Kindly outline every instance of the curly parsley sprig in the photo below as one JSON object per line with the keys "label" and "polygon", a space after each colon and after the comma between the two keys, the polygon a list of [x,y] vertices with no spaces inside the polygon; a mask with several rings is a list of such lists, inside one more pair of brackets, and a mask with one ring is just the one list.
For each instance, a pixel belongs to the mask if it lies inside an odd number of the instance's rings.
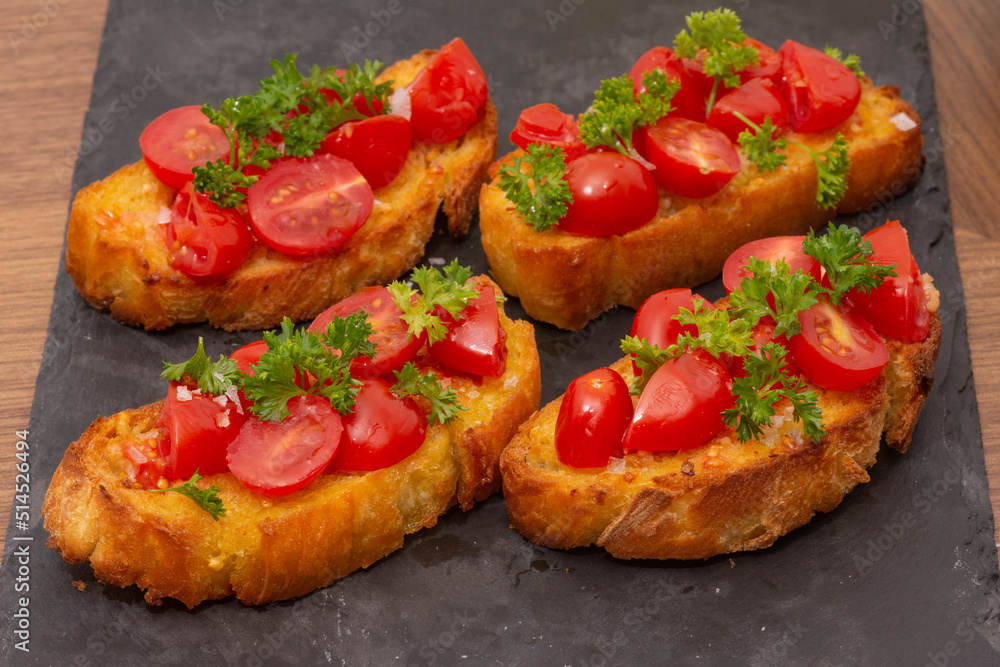
{"label": "curly parsley sprig", "polygon": [[419,336],[426,331],[429,341],[433,343],[441,340],[447,335],[448,327],[441,315],[439,309],[443,309],[452,318],[457,319],[469,303],[480,295],[474,286],[467,284],[472,271],[467,267],[460,266],[456,258],[452,263],[441,270],[426,266],[415,268],[410,278],[420,289],[416,290],[397,280],[388,286],[394,302],[403,312],[402,318],[407,323],[409,335]]}
{"label": "curly parsley sprig", "polygon": [[844,296],[852,290],[856,289],[866,294],[881,285],[885,278],[896,276],[895,264],[883,265],[871,262],[872,246],[858,231],[842,224],[838,227],[830,222],[826,235],[818,236],[811,230],[802,244],[805,253],[817,259],[826,271],[831,288],[825,290],[834,304],[840,305]]}
{"label": "curly parsley sprig", "polygon": [[185,378],[197,383],[199,389],[205,394],[224,395],[230,387],[239,383],[239,370],[235,361],[223,355],[215,362],[211,361],[204,349],[203,339],[199,336],[197,348],[193,356],[184,362],[173,364],[165,362],[161,377],[171,381],[184,382]]}
{"label": "curly parsley sprig", "polygon": [[459,412],[468,409],[459,403],[457,395],[452,387],[444,388],[439,379],[434,374],[423,375],[412,363],[408,362],[400,370],[395,372],[396,381],[391,390],[401,396],[411,395],[420,396],[428,400],[431,407],[430,424],[444,424],[457,417]]}
{"label": "curly parsley sprig", "polygon": [[817,304],[817,294],[823,290],[812,276],[800,270],[792,273],[789,266],[782,258],[772,263],[751,256],[747,263],[752,275],[742,279],[738,287],[728,298],[733,317],[747,321],[752,328],[764,317],[771,317],[776,324],[774,334],[789,336],[797,334],[802,330],[797,313]]}
{"label": "curly parsley sprig", "polygon": [[162,489],[148,489],[152,493],[158,493],[175,492],[190,498],[202,509],[209,513],[214,520],[218,521],[220,516],[226,516],[226,510],[218,494],[219,490],[214,484],[206,489],[198,489],[197,482],[202,478],[196,470],[188,481],[179,486]]}
{"label": "curly parsley sprig", "polygon": [[500,171],[499,187],[504,191],[508,200],[515,204],[516,209],[535,230],[541,233],[556,224],[568,212],[568,205],[574,201],[565,177],[565,153],[561,147],[537,143],[529,144],[524,154],[515,158],[512,164],[504,165]]}
{"label": "curly parsley sprig", "polygon": [[860,58],[854,54],[850,54],[845,58],[841,50],[827,45],[824,50],[825,54],[840,62],[850,69],[860,79],[864,79],[866,75],[861,67]]}
{"label": "curly parsley sprig", "polygon": [[742,30],[740,18],[730,8],[706,12],[694,12],[686,17],[687,29],[680,32],[675,39],[675,51],[679,56],[693,60],[704,54],[703,66],[705,75],[713,77],[713,86],[706,103],[706,116],[714,105],[720,83],[734,89],[740,85],[739,72],[759,62],[759,52],[755,47],[745,44],[746,36]]}
{"label": "curly parsley sprig", "polygon": [[786,162],[785,151],[788,145],[795,145],[807,151],[812,158],[817,170],[817,188],[815,202],[820,208],[829,209],[835,207],[845,194],[847,187],[847,177],[850,165],[847,141],[839,131],[831,145],[823,151],[819,152],[802,143],[774,136],[776,129],[769,117],[765,118],[764,125],[758,125],[739,112],[732,113],[751,128],[740,133],[738,140],[747,158],[756,163],[759,171],[766,172],[773,171]]}
{"label": "curly parsley sprig", "polygon": [[628,156],[634,151],[633,132],[637,128],[654,124],[672,110],[670,101],[680,88],[678,79],[668,79],[662,70],[655,69],[644,74],[643,81],[646,91],[638,96],[634,95],[633,80],[627,75],[602,81],[600,88],[595,93],[595,99],[590,109],[581,116],[579,125],[581,139],[587,147],[608,146]]}

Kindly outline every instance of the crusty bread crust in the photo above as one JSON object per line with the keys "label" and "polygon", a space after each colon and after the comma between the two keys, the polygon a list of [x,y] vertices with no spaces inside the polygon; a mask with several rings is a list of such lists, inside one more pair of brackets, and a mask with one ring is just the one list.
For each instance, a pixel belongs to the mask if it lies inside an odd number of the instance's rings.
{"label": "crusty bread crust", "polygon": [[[365,286],[390,282],[416,264],[433,232],[438,209],[442,206],[452,233],[460,237],[468,231],[481,184],[486,181],[489,164],[495,158],[497,141],[496,109],[488,99],[484,118],[458,139],[445,144],[414,144],[404,169],[392,183],[375,191],[376,206],[368,220],[338,253],[328,257],[296,258],[281,254],[257,242],[243,266],[220,280],[195,280],[169,265],[164,226],[156,221],[162,209],[171,207],[176,191],[157,181],[143,161],[125,167],[79,191],[72,206],[67,237],[66,266],[82,296],[95,307],[108,309],[117,320],[149,329],[161,329],[179,323],[207,321],[226,330],[269,328],[278,324],[285,315],[297,321],[312,318],[331,305]],[[406,86],[436,51],[426,50],[385,70],[378,78]]]}
{"label": "crusty bread crust", "polygon": [[122,469],[122,443],[140,439],[154,429],[164,401],[96,420],[67,451],[52,480],[43,505],[44,526],[50,534],[48,544],[72,563],[90,561],[100,582],[122,586],[138,584],[150,605],[170,596],[191,607],[204,600],[235,595],[246,604],[261,604],[300,596],[370,564],[402,546],[404,535],[435,524],[439,515],[457,503],[466,509],[499,489],[498,455],[521,423],[539,407],[540,372],[532,325],[500,316],[507,335],[508,361],[505,374],[476,384],[465,378],[452,378],[465,410],[450,425],[429,427],[425,442],[417,452],[394,466],[374,472],[325,474],[302,490],[283,497],[268,497],[247,490],[230,472],[207,476],[202,486],[216,485],[228,513],[217,522],[188,499],[174,493],[154,494],[132,487]]}
{"label": "crusty bread crust", "polygon": [[[869,481],[866,471],[875,461],[883,430],[889,444],[902,451],[909,442],[919,409],[930,388],[941,331],[939,318],[935,313],[930,335],[919,344],[890,340],[891,367],[860,389],[849,393],[818,390],[827,434],[818,444],[802,440],[800,429],[790,419],[777,427],[766,444],[755,441],[740,444],[729,429],[704,446],[687,451],[663,453],[636,452],[626,455],[623,470],[577,469],[560,463],[555,451],[554,434],[561,398],[549,403],[523,425],[501,457],[504,494],[513,527],[533,542],[555,549],[597,544],[618,558],[695,559],[770,546],[781,535],[808,522],[815,513],[833,510],[856,484]],[[632,380],[631,360],[624,358],[612,366],[628,382]],[[907,379],[889,380],[890,373]]]}
{"label": "crusty bread crust", "polygon": [[[702,199],[687,199],[661,189],[661,208],[655,220],[629,233],[601,238],[578,236],[553,228],[540,234],[527,225],[497,185],[499,168],[520,153],[507,154],[491,167],[492,183],[483,186],[480,195],[480,223],[484,248],[494,277],[508,295],[518,296],[527,314],[561,328],[575,330],[616,304],[637,308],[650,294],[671,287],[694,287],[717,276],[730,253],[751,240],[773,236],[801,234],[832,219],[836,214],[855,212],[876,203],[881,195],[901,193],[919,175],[922,165],[922,137],[919,117],[894,86],[873,87],[867,79],[863,84],[861,100],[854,114],[841,125],[821,133],[788,136],[817,150],[825,150],[840,131],[849,143],[850,167],[847,192],[835,210],[822,210],[815,206],[816,167],[806,151],[790,146],[786,165],[771,173],[760,173],[755,165],[745,160],[740,173],[716,195]],[[890,119],[904,113],[916,126],[902,131]]]}

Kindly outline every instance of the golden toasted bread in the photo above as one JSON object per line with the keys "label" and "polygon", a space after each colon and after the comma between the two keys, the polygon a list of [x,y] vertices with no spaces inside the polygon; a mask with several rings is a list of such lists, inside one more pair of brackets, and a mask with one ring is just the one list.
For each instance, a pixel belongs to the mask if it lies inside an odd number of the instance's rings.
{"label": "golden toasted bread", "polygon": [[[333,257],[297,258],[279,253],[257,241],[243,266],[218,281],[196,280],[169,266],[164,225],[158,224],[161,209],[171,207],[176,191],[157,180],[143,161],[127,166],[80,191],[73,202],[68,229],[66,267],[84,298],[98,308],[107,308],[118,321],[157,330],[179,323],[206,321],[227,330],[275,327],[285,315],[297,321],[310,318],[364,286],[388,283],[416,264],[433,231],[437,210],[443,208],[450,229],[457,237],[467,233],[481,184],[487,179],[487,170],[497,151],[496,107],[487,99],[485,117],[458,139],[444,144],[415,144],[402,171],[392,183],[375,191],[375,207],[367,221]],[[377,80],[394,80],[396,87],[408,84],[436,52],[427,50],[385,69]]]}
{"label": "golden toasted bread", "polygon": [[[908,446],[921,404],[930,390],[941,333],[940,318],[935,314],[928,337],[920,343],[887,340],[891,357],[885,371],[857,391],[839,392],[817,389],[826,434],[818,444],[803,439],[800,425],[792,421],[790,406],[760,441],[739,442],[729,428],[704,446],[686,451],[658,453],[635,452],[625,455],[623,466],[604,469],[578,469],[559,462],[554,445],[555,424],[562,398],[549,403],[524,424],[501,457],[504,494],[513,527],[535,543],[552,548],[567,548],[597,544],[617,558],[694,559],[770,546],[781,535],[808,522],[815,513],[831,511],[859,483],[869,481],[866,471],[875,461],[883,430],[888,444],[902,451]],[[629,383],[634,375],[628,356],[612,366]]]}
{"label": "golden toasted bread", "polygon": [[302,595],[372,563],[402,546],[404,535],[435,524],[440,514],[457,503],[466,509],[500,489],[498,456],[521,422],[537,409],[540,398],[540,371],[532,326],[522,321],[512,321],[501,313],[501,324],[507,335],[507,368],[501,377],[484,379],[480,386],[465,378],[452,379],[465,410],[450,424],[429,426],[425,442],[415,454],[393,466],[373,472],[324,474],[302,490],[283,497],[270,497],[249,491],[229,472],[206,476],[200,486],[216,485],[227,512],[218,522],[187,498],[174,493],[155,494],[131,485],[123,471],[122,444],[144,438],[155,428],[164,401],[96,420],[68,449],[50,484],[43,506],[44,526],[51,535],[47,543],[71,563],[90,561],[99,581],[120,586],[139,585],[150,605],[170,596],[191,607],[202,601],[235,595],[246,604],[262,604]]}
{"label": "golden toasted bread", "polygon": [[741,170],[718,194],[702,199],[686,199],[661,188],[658,218],[628,233],[606,237],[586,237],[559,231],[557,227],[541,233],[532,230],[498,186],[500,167],[520,154],[520,150],[505,156],[490,168],[491,183],[483,186],[480,196],[480,222],[483,244],[494,277],[508,295],[518,296],[528,315],[571,331],[583,327],[588,321],[617,304],[637,308],[649,295],[669,287],[695,287],[717,276],[731,252],[752,240],[773,236],[801,234],[832,219],[836,214],[856,212],[877,202],[879,196],[901,193],[919,174],[922,164],[922,138],[920,120],[911,105],[900,98],[898,89],[891,86],[874,87],[866,79],[857,109],[843,124],[820,133],[803,134],[789,133],[788,138],[824,151],[840,131],[849,143],[850,167],[847,192],[834,211],[815,206],[816,168],[811,156],[799,147],[789,147],[787,163],[773,172],[762,173],[744,157]]}

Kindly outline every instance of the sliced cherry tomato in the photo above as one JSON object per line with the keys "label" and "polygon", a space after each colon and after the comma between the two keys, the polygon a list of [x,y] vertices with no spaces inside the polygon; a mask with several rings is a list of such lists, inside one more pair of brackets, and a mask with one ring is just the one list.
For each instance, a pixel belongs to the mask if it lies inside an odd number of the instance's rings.
{"label": "sliced cherry tomato", "polygon": [[789,266],[791,274],[799,270],[812,275],[819,281],[821,277],[821,268],[818,261],[805,253],[802,246],[805,236],[784,236],[759,239],[745,244],[732,253],[726,261],[723,268],[723,283],[727,293],[733,292],[740,284],[743,278],[753,276],[746,265],[752,257],[774,264],[778,260],[784,260]]}
{"label": "sliced cherry tomato", "polygon": [[345,317],[357,312],[365,311],[374,331],[368,339],[377,347],[375,357],[358,356],[351,362],[351,374],[358,379],[385,376],[400,368],[416,354],[426,339],[425,335],[409,336],[407,323],[402,319],[403,311],[394,303],[388,288],[378,286],[365,288],[331,307],[319,315],[307,329],[313,332],[323,332],[335,316]]}
{"label": "sliced cherry tomato", "polygon": [[847,66],[820,51],[787,39],[779,51],[782,58],[783,75],[781,87],[791,106],[790,124],[798,132],[817,132],[839,125],[853,114],[861,95],[861,85],[856,75]]}
{"label": "sliced cherry tomato", "polygon": [[734,114],[739,112],[758,125],[762,125],[766,118],[770,118],[774,126],[781,132],[788,126],[788,103],[777,87],[769,78],[755,78],[750,80],[719,98],[713,107],[706,122],[710,126],[722,131],[732,142],[736,143],[741,132],[749,129],[748,125]]}
{"label": "sliced cherry tomato", "polygon": [[555,445],[560,462],[578,468],[605,467],[610,457],[621,457],[623,437],[633,417],[633,407],[627,384],[618,373],[608,368],[599,368],[573,380],[564,394],[557,419],[555,431]]}
{"label": "sliced cherry tomato", "polygon": [[[788,339],[784,335],[774,336],[775,323],[768,318],[757,323],[751,333],[753,343],[750,348],[751,352],[760,355],[761,348],[767,343],[774,342],[781,344],[788,351],[790,347]],[[742,357],[735,356],[730,358],[728,366],[732,378],[743,377],[747,375]],[[800,375],[801,371],[790,352],[785,357],[785,370],[791,375]],[[779,381],[774,386],[779,389],[784,387]]]}
{"label": "sliced cherry tomato", "polygon": [[566,171],[566,179],[574,201],[569,204],[567,214],[559,221],[559,229],[566,232],[595,237],[626,233],[643,225],[653,219],[658,209],[659,199],[655,181],[650,171],[633,159],[616,152],[599,152],[584,155],[571,162]]}
{"label": "sliced cherry tomato", "polygon": [[[681,308],[694,309],[694,296],[691,290],[686,288],[675,288],[666,290],[653,294],[640,305],[633,320],[630,335],[641,339],[645,338],[652,344],[664,349],[675,343],[682,333],[688,333],[695,336],[699,333],[695,325],[682,325],[673,317],[679,314]],[[633,364],[634,375],[640,375],[641,371]],[[715,308],[712,304],[702,298],[708,308]]]}
{"label": "sliced cherry tomato", "polygon": [[759,57],[758,64],[746,68],[739,73],[740,78],[743,83],[755,78],[764,78],[769,79],[776,83],[780,80],[782,60],[780,55],[769,46],[751,37],[747,37],[743,43],[755,47],[758,51]]}
{"label": "sliced cherry tomato", "polygon": [[230,356],[236,363],[239,370],[245,375],[252,376],[254,373],[253,365],[257,364],[260,358],[269,349],[265,340],[259,340],[243,346],[234,351]]}
{"label": "sliced cherry tomato", "polygon": [[697,83],[678,56],[670,48],[657,46],[644,53],[630,70],[629,75],[633,82],[634,93],[638,95],[647,91],[642,81],[644,74],[654,69],[662,69],[668,80],[675,79],[679,80],[681,87],[671,100],[674,110],[669,115],[699,121],[705,121],[706,100]]}
{"label": "sliced cherry tomato", "polygon": [[245,411],[241,412],[231,400],[213,400],[217,397],[200,394],[177,382],[171,382],[166,401],[157,425],[165,435],[158,440],[159,451],[166,461],[165,476],[172,479],[187,479],[197,470],[203,475],[224,472],[227,468],[227,448],[240,431],[248,416]]}
{"label": "sliced cherry tomato", "polygon": [[478,287],[480,296],[469,302],[457,323],[452,323],[445,338],[429,346],[431,358],[450,368],[474,375],[494,377],[502,375],[506,368],[506,334],[500,326],[496,295],[492,286],[486,285]]}
{"label": "sliced cherry tomato", "polygon": [[391,391],[390,383],[381,379],[365,379],[357,394],[354,411],[344,417],[344,434],[339,450],[330,465],[330,470],[372,471],[394,465],[416,452],[424,441],[427,425],[426,417],[411,397],[401,398]]}
{"label": "sliced cherry tomato", "polygon": [[145,161],[155,176],[166,185],[173,188],[179,188],[194,179],[192,167],[203,166],[210,161],[222,160],[228,164],[231,150],[230,145],[222,129],[212,124],[197,105],[176,108],[163,114],[150,123],[140,136],[140,145]]}
{"label": "sliced cherry tomato", "polygon": [[625,436],[624,447],[625,451],[677,451],[699,447],[707,442],[722,430],[723,424],[721,413],[733,405],[732,380],[726,368],[719,360],[702,352],[684,354],[665,363],[653,374],[638,400],[633,419]]}
{"label": "sliced cherry tomato", "polygon": [[225,275],[239,268],[247,258],[252,247],[253,239],[245,218],[235,209],[221,208],[203,194],[194,192],[192,183],[187,183],[177,193],[165,231],[166,246],[170,255],[170,264],[175,268],[193,277],[205,277]]}
{"label": "sliced cherry tomato", "polygon": [[405,165],[411,146],[411,132],[410,121],[398,115],[379,115],[367,119],[345,123],[330,132],[320,145],[319,153],[329,153],[350,161],[366,179],[373,190],[380,188],[393,181]]}
{"label": "sliced cherry tomato", "polygon": [[458,138],[483,117],[488,93],[487,80],[480,66],[461,38],[457,38],[442,48],[418,74],[408,87],[411,99],[411,122],[414,141],[429,141],[435,143],[444,143]]}
{"label": "sliced cherry tomato", "polygon": [[683,196],[695,198],[707,197],[719,191],[739,172],[741,165],[740,155],[724,133],[703,123],[681,118],[665,117],[645,130],[645,157],[656,166],[655,179],[659,185]]}
{"label": "sliced cherry tomato", "polygon": [[850,292],[849,299],[858,311],[882,334],[916,342],[924,340],[928,334],[932,316],[926,306],[927,296],[922,286],[920,270],[910,251],[906,230],[896,221],[892,221],[867,233],[864,238],[871,242],[873,251],[871,262],[886,265],[895,264],[896,276],[885,279],[881,285],[867,294],[856,291]]}
{"label": "sliced cherry tomato", "polygon": [[541,143],[560,147],[564,150],[567,163],[586,153],[587,149],[580,138],[579,129],[573,116],[562,112],[554,104],[542,103],[528,108],[522,111],[515,127],[510,136],[510,141],[525,151],[530,143]]}
{"label": "sliced cherry tomato", "polygon": [[888,362],[889,356],[884,342],[869,322],[860,315],[845,307],[836,307],[823,298],[812,307],[798,314],[802,332],[790,338],[789,345],[794,359],[811,383],[827,389],[842,391],[848,391],[861,387],[877,375]]}
{"label": "sliced cherry tomato", "polygon": [[331,155],[320,155],[307,159],[295,159],[282,162],[268,170],[249,190],[247,202],[252,227],[257,236],[271,248],[289,255],[303,256],[330,253],[342,247],[368,218],[374,206],[374,196],[371,187],[358,170],[347,160]]}
{"label": "sliced cherry tomato", "polygon": [[301,489],[318,476],[334,457],[341,441],[343,427],[341,417],[325,398],[314,394],[304,394],[292,397],[287,404],[290,415],[280,422],[260,421],[256,419],[248,419],[228,448],[228,461],[231,472],[249,489],[269,496],[282,496]]}
{"label": "sliced cherry tomato", "polygon": [[122,454],[125,461],[125,469],[131,480],[139,484],[142,488],[149,489],[157,488],[160,477],[166,477],[166,462],[157,449],[157,442],[154,438],[143,442],[129,442],[123,447]]}

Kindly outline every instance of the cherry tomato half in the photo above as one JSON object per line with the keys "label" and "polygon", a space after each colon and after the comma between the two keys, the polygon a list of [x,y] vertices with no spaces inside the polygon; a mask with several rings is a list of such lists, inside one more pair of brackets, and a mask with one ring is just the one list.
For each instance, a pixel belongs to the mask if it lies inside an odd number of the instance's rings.
{"label": "cherry tomato half", "polygon": [[[640,305],[633,320],[630,335],[641,339],[645,338],[652,344],[664,349],[675,343],[682,333],[688,333],[694,336],[698,336],[698,328],[693,325],[682,326],[675,317],[682,307],[693,311],[695,305],[692,290],[685,288],[675,288],[666,290],[653,294]],[[636,375],[642,374],[633,362],[633,370]],[[702,299],[708,308],[715,308],[711,303]]]}
{"label": "cherry tomato half", "polygon": [[573,197],[573,202],[569,204],[567,213],[559,222],[559,230],[581,235],[598,237],[625,233],[641,226],[653,219],[659,207],[659,198],[655,181],[650,171],[633,159],[616,152],[600,152],[583,155],[570,163],[566,171],[566,180]]}
{"label": "cherry tomato half", "polygon": [[343,432],[341,417],[326,399],[314,394],[293,396],[288,402],[289,416],[280,422],[261,421],[254,419],[247,420],[229,447],[228,460],[230,471],[249,489],[270,496],[286,495],[303,488],[320,474],[337,452]]}
{"label": "cherry tomato half", "polygon": [[230,145],[222,129],[212,124],[197,105],[176,108],[163,114],[150,123],[140,136],[140,147],[147,165],[156,177],[167,186],[177,189],[194,179],[192,167],[203,166],[210,161],[222,160],[228,164],[231,150]]}
{"label": "cherry tomato half", "polygon": [[625,451],[677,451],[699,447],[707,442],[722,430],[723,424],[721,413],[733,405],[732,380],[725,366],[715,358],[702,352],[684,354],[665,363],[653,374],[638,400],[633,419],[625,436],[624,447]]}
{"label": "cherry tomato half", "polygon": [[171,216],[165,230],[165,239],[171,266],[193,277],[205,277],[225,275],[239,268],[249,255],[253,241],[246,219],[235,209],[221,208],[203,194],[194,192],[192,183],[187,183],[178,192],[171,210]]}
{"label": "cherry tomato half", "polygon": [[769,79],[776,83],[780,80],[782,60],[780,55],[769,46],[751,37],[747,37],[743,43],[757,48],[759,56],[758,64],[743,69],[739,74],[742,84],[754,78],[764,78]]}
{"label": "cherry tomato half", "polygon": [[874,263],[886,265],[895,264],[896,277],[887,277],[881,285],[868,294],[852,291],[848,297],[858,311],[882,334],[916,342],[924,340],[929,332],[931,313],[926,307],[927,297],[922,285],[920,270],[910,251],[906,230],[896,221],[892,221],[867,233],[864,238],[872,243],[873,253],[871,259]]}
{"label": "cherry tomato half", "polygon": [[733,252],[725,262],[722,273],[724,286],[728,294],[738,288],[743,278],[753,276],[746,265],[752,257],[774,264],[778,260],[784,260],[789,266],[791,274],[799,270],[812,275],[819,281],[821,277],[821,268],[818,261],[805,253],[802,246],[805,236],[785,236],[760,239],[745,244]]}
{"label": "cherry tomato half", "polygon": [[542,103],[528,108],[522,111],[515,127],[510,136],[510,141],[525,151],[530,143],[541,143],[560,147],[564,150],[567,163],[584,154],[587,150],[580,137],[579,129],[573,116],[562,112],[554,104]]}
{"label": "cherry tomato half", "polygon": [[343,438],[337,453],[330,465],[330,470],[368,471],[381,469],[395,464],[416,452],[424,441],[427,425],[426,417],[411,397],[401,398],[391,391],[390,383],[381,379],[365,379],[357,394],[354,411],[343,418],[344,428]]}
{"label": "cherry tomato half", "polygon": [[435,143],[444,143],[458,138],[483,117],[488,93],[487,80],[479,64],[461,38],[457,38],[442,48],[418,74],[408,87],[411,99],[411,116],[413,141],[429,141]]}
{"label": "cherry tomato half", "polygon": [[317,153],[329,153],[350,161],[366,179],[373,190],[380,188],[392,182],[404,167],[411,147],[411,132],[410,121],[400,116],[387,114],[345,123],[331,131],[321,143]]}
{"label": "cherry tomato half", "polygon": [[656,166],[655,174],[656,182],[661,186],[686,197],[701,198],[714,194],[724,187],[739,171],[741,166],[740,156],[730,140],[724,133],[703,123],[681,118],[665,117],[645,130],[645,157]]}
{"label": "cherry tomato half", "polygon": [[257,364],[261,356],[268,351],[267,341],[259,340],[243,346],[234,351],[230,356],[236,363],[238,368],[244,375],[251,376],[254,374],[253,366]]}
{"label": "cherry tomato half", "polygon": [[706,122],[710,126],[720,130],[735,144],[741,132],[749,129],[748,125],[734,114],[738,111],[755,124],[762,125],[766,118],[770,118],[774,126],[778,128],[779,134],[788,126],[788,103],[777,87],[769,78],[755,78],[750,80],[719,98],[713,107]]}
{"label": "cherry tomato half", "polygon": [[166,461],[165,476],[172,479],[188,479],[197,470],[202,476],[227,471],[227,448],[240,431],[248,416],[245,410],[242,415],[232,401],[215,401],[213,396],[200,394],[177,382],[171,382],[166,401],[157,425],[166,436],[159,439],[158,444],[159,451]]}
{"label": "cherry tomato half", "polygon": [[791,337],[789,346],[794,359],[811,383],[827,389],[842,391],[848,391],[861,387],[877,375],[890,359],[886,346],[871,324],[860,315],[845,307],[838,308],[823,298],[812,307],[799,313],[801,333]]}
{"label": "cherry tomato half", "polygon": [[686,118],[697,121],[705,121],[706,100],[697,83],[678,56],[670,48],[657,46],[644,53],[633,66],[628,75],[632,79],[635,96],[647,91],[642,81],[644,74],[654,69],[659,69],[664,72],[668,80],[673,79],[679,80],[681,87],[671,100],[673,110],[669,116]]}
{"label": "cherry tomato half", "polygon": [[791,106],[790,122],[792,127],[799,132],[817,132],[839,125],[853,114],[861,95],[861,85],[856,75],[848,67],[821,51],[787,40],[778,51],[782,58],[783,76],[781,87]]}
{"label": "cherry tomato half", "polygon": [[313,332],[322,333],[335,316],[346,317],[351,314],[365,311],[374,331],[368,339],[377,347],[374,357],[358,356],[351,362],[351,375],[358,379],[386,376],[391,372],[399,369],[416,354],[426,339],[426,335],[409,336],[407,323],[402,319],[403,311],[394,303],[388,288],[376,286],[366,288],[332,306],[318,316],[307,329]]}
{"label": "cherry tomato half", "polygon": [[430,354],[433,359],[450,368],[474,375],[494,377],[502,375],[506,368],[506,334],[500,326],[496,295],[492,286],[485,285],[478,288],[480,296],[470,301],[456,323],[452,321],[446,337],[430,346]]}
{"label": "cherry tomato half", "polygon": [[361,174],[348,160],[332,155],[319,155],[312,158],[287,160],[272,167],[250,188],[247,201],[251,224],[256,235],[271,248],[288,255],[305,256],[332,252],[343,246],[368,218],[374,206],[374,196],[371,187]]}
{"label": "cherry tomato half", "polygon": [[555,445],[560,462],[578,468],[603,467],[607,465],[609,457],[622,457],[622,442],[633,415],[633,406],[628,387],[620,375],[609,368],[599,368],[573,380],[564,394],[557,419],[555,431]]}

